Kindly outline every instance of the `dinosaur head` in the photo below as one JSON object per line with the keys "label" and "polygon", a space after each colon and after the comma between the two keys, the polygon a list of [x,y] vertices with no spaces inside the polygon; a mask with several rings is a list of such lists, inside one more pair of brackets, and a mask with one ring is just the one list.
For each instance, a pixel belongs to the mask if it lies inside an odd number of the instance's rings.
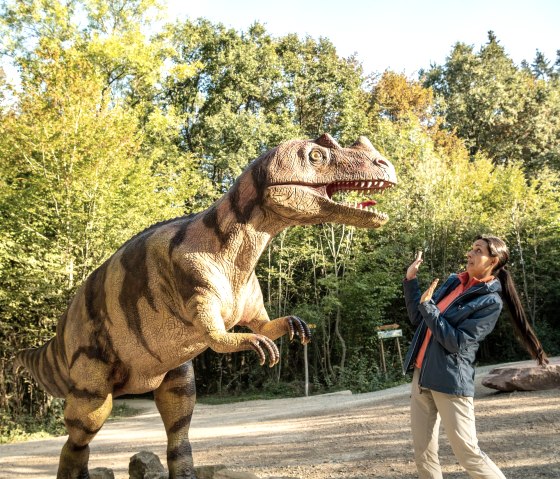
{"label": "dinosaur head", "polygon": [[[376,150],[367,138],[362,136],[351,147],[343,148],[327,133],[313,141],[296,140],[283,143],[273,150],[261,173],[267,177],[263,179],[264,192],[263,205],[266,209],[275,213],[291,224],[311,224],[332,222],[367,228],[376,228],[387,222],[388,216],[375,208],[376,202],[374,197],[396,184],[397,180],[393,165]],[[341,195],[349,192],[357,192],[361,198],[357,201],[345,202]]]}

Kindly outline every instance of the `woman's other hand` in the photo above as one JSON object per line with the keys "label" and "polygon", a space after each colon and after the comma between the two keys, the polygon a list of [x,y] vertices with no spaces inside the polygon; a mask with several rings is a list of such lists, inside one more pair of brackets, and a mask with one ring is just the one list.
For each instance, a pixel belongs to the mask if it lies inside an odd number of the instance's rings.
{"label": "woman's other hand", "polygon": [[431,284],[421,297],[420,302],[422,303],[431,299],[439,281],[439,279],[434,279]]}
{"label": "woman's other hand", "polygon": [[416,278],[420,265],[423,262],[422,257],[422,251],[418,251],[417,255],[415,259],[412,264],[408,267],[406,274],[406,279],[409,280]]}

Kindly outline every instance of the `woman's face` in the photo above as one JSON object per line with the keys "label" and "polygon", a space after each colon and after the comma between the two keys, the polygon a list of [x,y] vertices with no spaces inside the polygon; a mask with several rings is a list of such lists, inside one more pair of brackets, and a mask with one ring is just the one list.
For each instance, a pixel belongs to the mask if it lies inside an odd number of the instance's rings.
{"label": "woman's face", "polygon": [[494,267],[498,262],[498,258],[490,256],[488,245],[486,241],[480,239],[475,241],[471,249],[467,254],[467,271],[469,274],[470,278],[474,278],[481,279],[491,274]]}

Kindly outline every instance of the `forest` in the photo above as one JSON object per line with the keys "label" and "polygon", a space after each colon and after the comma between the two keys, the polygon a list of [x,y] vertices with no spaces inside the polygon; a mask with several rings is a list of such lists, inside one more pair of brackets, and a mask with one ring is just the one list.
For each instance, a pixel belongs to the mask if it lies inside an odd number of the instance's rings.
{"label": "forest", "polygon": [[[345,147],[364,134],[395,166],[400,182],[379,201],[390,220],[382,229],[368,230],[329,224],[285,230],[270,243],[256,268],[270,318],[295,314],[312,326],[313,338],[306,350],[297,341],[277,340],[282,357],[276,368],[260,367],[255,352],[217,354],[209,350],[194,360],[199,396],[234,396],[251,393],[303,395],[305,353],[308,359],[311,394],[347,388],[360,393],[403,381],[395,341],[384,341],[388,372],[382,370],[377,327],[395,323],[404,331],[399,346],[405,351],[413,334],[407,318],[402,297],[403,274],[419,249],[426,259],[419,278],[423,285],[464,267],[465,253],[478,233],[491,233],[506,239],[511,251],[510,267],[529,317],[549,356],[560,354],[560,279],[556,274],[560,260],[560,57],[550,60],[537,50],[535,58],[516,65],[492,31],[479,49],[460,42],[450,46],[444,64],[427,65],[414,79],[395,71],[365,72],[356,57],[342,58],[328,38],[272,37],[259,22],[240,32],[202,19],[154,25],[159,11],[155,0],[6,0],[0,3],[0,51],[18,70],[16,83],[0,71],[0,438],[38,425],[48,428],[60,416],[61,402],[46,395],[29,377],[12,373],[12,357],[17,350],[40,345],[53,336],[58,319],[82,282],[126,240],[153,223],[206,209],[227,190],[249,162],[286,139],[317,137],[327,132]],[[514,336],[504,311],[495,331],[486,339],[478,355],[481,363],[529,358]]]}

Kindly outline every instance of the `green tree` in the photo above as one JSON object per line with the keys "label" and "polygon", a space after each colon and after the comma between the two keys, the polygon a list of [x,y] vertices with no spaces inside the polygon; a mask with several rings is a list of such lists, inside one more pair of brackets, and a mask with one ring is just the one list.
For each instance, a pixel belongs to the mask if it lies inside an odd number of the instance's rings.
{"label": "green tree", "polygon": [[277,50],[282,60],[282,68],[284,81],[285,101],[292,115],[293,120],[307,137],[315,137],[326,131],[344,143],[353,142],[358,134],[363,133],[367,125],[367,119],[363,108],[362,75],[362,68],[355,58],[344,59],[339,57],[333,44],[327,38],[322,38],[317,41],[309,37],[301,40],[295,35],[287,35],[279,40]]}
{"label": "green tree", "polygon": [[[91,272],[127,239],[151,223],[189,212],[198,204],[184,201],[201,194],[205,186],[191,157],[175,147],[178,126],[172,114],[163,118],[154,111],[147,116],[144,109],[133,110],[113,89],[107,90],[107,78],[84,44],[84,38],[71,24],[71,5],[27,3],[20,2],[14,6],[29,15],[22,19],[7,8],[1,16],[5,36],[18,41],[9,45],[12,57],[20,69],[21,83],[18,90],[2,83],[2,92],[13,101],[0,110],[0,156],[2,163],[0,178],[0,307],[2,346],[0,356],[6,387],[16,388],[7,361],[15,350],[40,344],[52,336],[55,323],[75,290]],[[19,411],[26,409],[44,413],[50,401],[29,382],[27,392],[15,394],[11,404],[6,403],[8,392],[2,391],[3,406]],[[32,30],[36,39],[19,37],[19,32]],[[36,29],[26,28],[25,21],[32,22]]]}
{"label": "green tree", "polygon": [[[465,142],[472,156],[482,150],[497,163],[521,161],[528,171],[535,171],[546,165],[556,169],[560,168],[560,139],[557,133],[560,126],[560,108],[558,83],[556,79],[546,80],[540,78],[541,73],[518,68],[509,57],[492,32],[489,32],[488,43],[476,54],[472,47],[461,43],[456,44],[444,65],[433,66],[423,74],[425,85],[433,88],[437,95],[445,100],[443,114],[445,119],[444,126],[454,130]],[[547,62],[542,58],[537,58],[536,65],[543,68]]]}
{"label": "green tree", "polygon": [[216,190],[222,192],[229,187],[249,161],[257,157],[271,146],[290,137],[298,136],[299,130],[292,124],[282,101],[280,71],[273,41],[261,25],[255,24],[245,33],[239,33],[222,25],[214,25],[207,21],[202,20],[196,23],[188,21],[169,26],[164,35],[170,46],[167,59],[170,65],[164,84],[162,104],[172,106],[182,121],[180,146],[197,157],[203,170],[211,180]]}

